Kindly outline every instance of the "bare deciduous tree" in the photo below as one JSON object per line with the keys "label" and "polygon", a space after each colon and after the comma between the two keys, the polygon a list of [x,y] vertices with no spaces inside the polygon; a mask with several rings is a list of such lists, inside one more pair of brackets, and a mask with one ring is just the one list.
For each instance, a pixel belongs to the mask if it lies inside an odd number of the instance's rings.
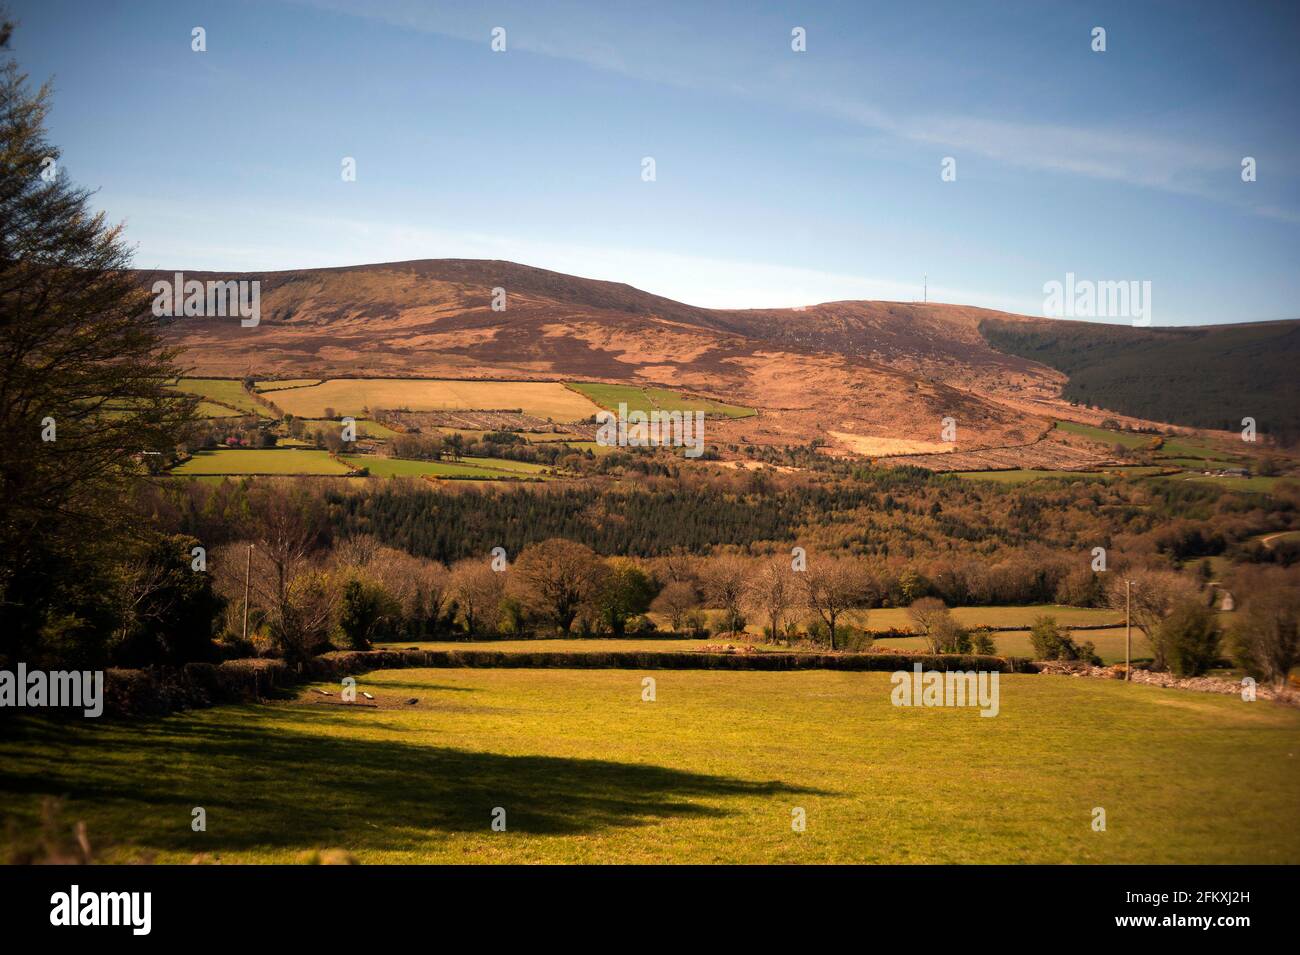
{"label": "bare deciduous tree", "polygon": [[651,606],[651,610],[668,617],[671,628],[675,631],[681,630],[688,613],[698,605],[698,595],[694,586],[683,579],[667,583]]}
{"label": "bare deciduous tree", "polygon": [[772,641],[779,640],[782,634],[782,622],[798,601],[798,592],[794,574],[787,559],[779,557],[763,561],[749,582],[745,594],[745,605],[759,615],[767,620]]}
{"label": "bare deciduous tree", "polygon": [[728,630],[734,633],[739,624],[741,606],[748,583],[750,563],[739,556],[725,555],[712,561],[703,568],[702,581],[705,597],[708,603],[724,611],[728,624]]}
{"label": "bare deciduous tree", "polygon": [[949,609],[942,600],[932,597],[923,597],[912,602],[908,609],[908,615],[918,633],[925,638],[932,652],[938,653],[940,634],[946,634],[948,628],[945,621],[950,619]]}
{"label": "bare deciduous tree", "polygon": [[1230,640],[1236,660],[1253,677],[1281,689],[1292,669],[1300,664],[1300,589],[1296,585],[1295,574],[1280,568],[1253,568],[1247,573],[1241,574],[1239,584],[1245,605],[1230,629]]}
{"label": "bare deciduous tree", "polygon": [[1168,653],[1161,632],[1161,625],[1180,602],[1196,598],[1198,591],[1197,583],[1188,577],[1169,570],[1133,570],[1112,578],[1108,591],[1108,604],[1115,609],[1124,610],[1126,605],[1126,593],[1125,580],[1131,580],[1131,615],[1133,624],[1146,636],[1153,650],[1153,665],[1156,670],[1165,670],[1168,666]]}
{"label": "bare deciduous tree", "polygon": [[804,599],[808,607],[815,611],[828,628],[831,650],[836,649],[837,624],[844,613],[865,606],[869,598],[870,578],[856,561],[846,558],[819,557],[808,561],[807,568],[798,574]]}
{"label": "bare deciduous tree", "polygon": [[498,626],[501,600],[505,589],[504,573],[493,570],[488,561],[481,558],[468,558],[455,564],[451,569],[450,582],[452,591],[469,635],[476,635],[480,630],[493,631]]}

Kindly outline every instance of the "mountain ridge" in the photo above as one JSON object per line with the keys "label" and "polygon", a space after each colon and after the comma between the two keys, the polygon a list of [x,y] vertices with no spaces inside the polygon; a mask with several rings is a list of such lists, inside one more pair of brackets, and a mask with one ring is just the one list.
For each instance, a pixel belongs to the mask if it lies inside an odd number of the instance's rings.
{"label": "mountain ridge", "polygon": [[[407,376],[605,380],[680,388],[769,410],[760,421],[727,425],[735,441],[785,443],[821,438],[843,451],[870,448],[859,439],[892,438],[938,445],[943,418],[955,418],[965,433],[958,443],[973,447],[1017,444],[1044,432],[1054,415],[1070,415],[1068,372],[1005,340],[1042,334],[1045,319],[965,305],[847,300],[787,309],[711,309],[682,303],[629,285],[492,259],[416,259],[401,262],[238,273],[181,270],[187,279],[260,281],[261,320],[254,329],[227,318],[175,319],[166,332],[198,374],[274,377]],[[177,270],[141,270],[141,282],[171,281]],[[1125,326],[1097,325],[1098,334],[1113,339]],[[504,310],[493,310],[495,289],[504,289]],[[1187,326],[1194,334],[1235,326]],[[990,341],[989,327],[1003,335],[1002,348]],[[1141,407],[1127,407],[1125,412],[1141,420]]]}

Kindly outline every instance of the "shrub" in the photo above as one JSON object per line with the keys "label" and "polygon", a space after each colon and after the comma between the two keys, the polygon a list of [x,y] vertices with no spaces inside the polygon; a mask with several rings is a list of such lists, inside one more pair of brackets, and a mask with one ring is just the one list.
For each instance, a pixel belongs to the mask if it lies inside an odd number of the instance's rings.
{"label": "shrub", "polygon": [[1264,586],[1247,598],[1245,610],[1231,628],[1231,646],[1235,661],[1254,679],[1279,686],[1283,684],[1292,668],[1300,663],[1300,591],[1282,586],[1282,580],[1268,580],[1276,586]]}
{"label": "shrub", "polygon": [[1038,616],[1031,626],[1030,637],[1036,658],[1046,660],[1058,659],[1061,642],[1062,632],[1057,626],[1053,616]]}
{"label": "shrub", "polygon": [[693,609],[686,613],[684,618],[686,627],[688,628],[692,636],[699,637],[708,636],[711,632],[709,627],[708,616],[702,609]]}
{"label": "shrub", "polygon": [[1165,645],[1168,665],[1171,672],[1178,677],[1191,677],[1203,674],[1218,661],[1221,632],[1214,613],[1198,599],[1188,599],[1179,602],[1161,626],[1161,638]]}
{"label": "shrub", "polygon": [[996,646],[991,632],[986,626],[970,631],[971,652],[983,655],[996,655]]}
{"label": "shrub", "polygon": [[852,652],[866,652],[870,650],[874,642],[874,635],[869,631],[862,628],[852,627],[843,627],[839,632],[837,643],[840,649]]}
{"label": "shrub", "polygon": [[1098,665],[1102,662],[1095,652],[1094,644],[1090,642],[1077,644],[1068,632],[1057,626],[1054,616],[1044,615],[1036,618],[1029,633],[1036,659],[1047,660],[1078,661]]}
{"label": "shrub", "polygon": [[928,636],[932,647],[932,652],[950,654],[957,653],[963,654],[971,652],[971,640],[969,631],[946,613],[935,621]]}

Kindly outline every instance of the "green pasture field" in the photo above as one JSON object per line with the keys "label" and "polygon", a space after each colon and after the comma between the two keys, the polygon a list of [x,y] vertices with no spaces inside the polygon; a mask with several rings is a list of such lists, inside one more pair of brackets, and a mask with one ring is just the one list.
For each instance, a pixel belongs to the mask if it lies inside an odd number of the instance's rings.
{"label": "green pasture field", "polygon": [[417,648],[423,650],[451,651],[458,650],[474,650],[512,653],[519,652],[657,652],[695,651],[706,645],[716,645],[720,643],[718,639],[636,638],[573,638],[506,639],[504,640],[456,641],[396,641],[377,645],[387,649]]}
{"label": "green pasture field", "polygon": [[1156,436],[1150,436],[1114,431],[1079,423],[1059,420],[1054,423],[1056,428],[1065,432],[1111,446],[1118,444],[1127,448],[1137,448],[1149,446]]}
{"label": "green pasture field", "polygon": [[501,480],[520,476],[518,472],[512,472],[475,463],[491,459],[464,459],[460,462],[442,462],[387,458],[370,455],[342,455],[343,459],[355,467],[367,467],[373,477],[417,477],[428,475],[450,478],[477,478],[485,480]]}
{"label": "green pasture field", "polygon": [[570,441],[565,443],[567,447],[580,452],[590,450],[593,454],[598,456],[611,453],[620,449],[613,445],[602,445],[594,441]]}
{"label": "green pasture field", "polygon": [[228,407],[205,400],[200,400],[196,406],[196,413],[197,417],[214,419],[241,417],[248,417],[247,413],[235,411]]}
{"label": "green pasture field", "polygon": [[465,457],[461,461],[480,467],[517,472],[533,475],[539,475],[546,471],[550,470],[549,466],[531,462],[517,461],[505,458],[489,457]]}
{"label": "green pasture field", "polygon": [[656,409],[667,411],[703,411],[707,414],[736,418],[748,417],[757,414],[756,409],[728,404],[710,399],[689,397],[669,389],[628,385],[576,382],[568,382],[568,386],[606,409],[617,411],[619,403],[626,403],[629,412],[639,410],[647,413]]}
{"label": "green pasture field", "polygon": [[[1121,628],[1090,630],[1072,630],[1069,635],[1078,643],[1093,642],[1096,654],[1108,665],[1124,662],[1125,656],[1125,630]],[[1018,657],[1032,659],[1036,657],[1028,630],[996,632],[992,634],[997,655],[1007,657]],[[885,637],[874,641],[874,648],[912,650],[926,653],[925,641],[920,637]],[[1150,645],[1140,630],[1134,628],[1132,635],[1132,657],[1134,661],[1148,660],[1151,656]]]}
{"label": "green pasture field", "polygon": [[253,474],[297,475],[345,475],[348,469],[331,458],[324,450],[275,449],[220,449],[212,451],[199,451],[190,459],[168,472],[175,475],[230,475]]}
{"label": "green pasture field", "polygon": [[1182,437],[1168,437],[1163,442],[1159,453],[1163,456],[1173,458],[1220,459],[1224,457],[1226,453],[1223,449],[1194,438]]}
{"label": "green pasture field", "polygon": [[308,387],[320,384],[322,380],[314,378],[301,378],[297,379],[284,379],[259,381],[255,382],[255,386],[258,391],[263,393],[301,387]]}
{"label": "green pasture field", "polygon": [[[977,606],[952,608],[953,618],[965,627],[1029,628],[1038,616],[1052,616],[1060,627],[1102,628],[1124,622],[1122,612],[1101,608],[1082,608],[1057,605],[1028,605],[1024,606]],[[866,611],[848,611],[843,618],[844,624],[877,632],[912,630],[913,624],[907,608],[876,608]],[[703,608],[711,624],[718,627],[723,621],[723,611],[716,608]],[[751,615],[746,628],[747,633],[761,634],[766,622]],[[647,615],[662,629],[668,629],[668,620],[661,614],[653,612]]]}
{"label": "green pasture field", "polygon": [[[1038,616],[1053,616],[1059,626],[1096,627],[1124,622],[1122,612],[1101,608],[1084,608],[1055,605],[1030,605],[1026,606],[980,606],[952,608],[952,615],[957,622],[968,627],[1029,627]],[[913,624],[906,608],[879,608],[868,611],[868,627],[872,630],[910,629]]]}
{"label": "green pasture field", "polygon": [[[530,639],[467,641],[395,641],[381,646],[392,649],[415,647],[422,650],[452,651],[459,650],[480,650],[510,653],[519,652],[665,652],[694,651],[708,645],[715,646],[725,641],[718,637],[700,639],[652,638],[587,638],[571,637]],[[1121,628],[1071,630],[1071,636],[1078,642],[1092,642],[1098,654],[1106,664],[1123,662],[1125,655],[1125,630]],[[1025,630],[1001,631],[992,634],[998,655],[1031,659],[1035,657],[1029,631]],[[922,637],[881,637],[874,641],[873,648],[929,652]],[[1135,628],[1133,632],[1133,660],[1150,659],[1151,649],[1143,633]],[[765,652],[789,652],[799,648],[759,643],[754,647]],[[756,625],[749,630],[761,632]],[[878,624],[873,620],[871,624],[874,629]]]}
{"label": "green pasture field", "polygon": [[[384,439],[390,439],[395,437],[400,433],[382,424],[371,419],[355,418],[358,437],[370,437]],[[340,422],[334,419],[310,418],[301,420],[313,426],[310,430],[319,430],[323,428],[330,428],[337,429],[341,427]]]}
{"label": "green pasture field", "polygon": [[[294,863],[315,849],[342,848],[363,863],[1300,863],[1300,831],[1294,824],[1300,781],[1300,710],[1282,705],[1109,681],[1025,674],[1000,676],[999,716],[984,719],[976,708],[895,707],[888,673],[473,669],[409,669],[360,674],[357,685],[387,708],[342,707],[305,691],[293,702],[223,706],[131,721],[16,718],[0,740],[0,844],[38,831],[42,798],[61,797],[67,827],[80,820],[101,861]],[[207,831],[191,830],[192,807],[206,807]],[[655,702],[642,702],[643,676],[655,678]],[[490,829],[495,807],[506,810],[506,831]],[[1096,806],[1107,811],[1105,832],[1091,828]],[[795,809],[806,812],[806,832],[792,830]]]}
{"label": "green pasture field", "polygon": [[[273,417],[271,412],[254,401],[243,388],[241,381],[235,380],[208,378],[181,378],[176,386],[170,386],[183,393],[195,395],[212,403],[231,406],[248,415],[255,415],[265,418]],[[215,417],[233,414],[227,410],[225,415],[209,415]]]}

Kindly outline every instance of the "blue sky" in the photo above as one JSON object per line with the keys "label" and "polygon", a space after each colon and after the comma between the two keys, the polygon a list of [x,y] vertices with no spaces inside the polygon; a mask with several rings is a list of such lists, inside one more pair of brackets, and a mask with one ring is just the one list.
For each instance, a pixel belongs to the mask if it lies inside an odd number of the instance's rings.
{"label": "blue sky", "polygon": [[[1300,317],[1300,290],[1300,14],[1292,4],[1163,2],[741,3],[445,3],[410,0],[231,0],[206,3],[109,0],[8,0],[20,24],[12,48],[34,80],[53,78],[56,91],[50,126],[68,176],[98,190],[94,202],[126,225],[140,268],[264,270],[439,257],[499,258],[619,282],[696,304],[721,307],[793,306],[846,298],[917,299],[927,273],[931,299],[1041,313],[1044,283],[1075,273],[1080,279],[1151,281],[1153,326]],[[1258,181],[1241,182],[1242,157],[1257,159]],[[207,52],[191,51],[193,27],[206,29]],[[356,182],[341,180],[342,157],[356,158]],[[506,28],[506,53],[489,48],[495,26]],[[1106,53],[1091,50],[1093,27],[1106,28]],[[806,29],[807,52],[791,50],[792,28]],[[642,157],[654,157],[656,181],[642,181]],[[940,179],[944,157],[956,159],[956,181]]]}

